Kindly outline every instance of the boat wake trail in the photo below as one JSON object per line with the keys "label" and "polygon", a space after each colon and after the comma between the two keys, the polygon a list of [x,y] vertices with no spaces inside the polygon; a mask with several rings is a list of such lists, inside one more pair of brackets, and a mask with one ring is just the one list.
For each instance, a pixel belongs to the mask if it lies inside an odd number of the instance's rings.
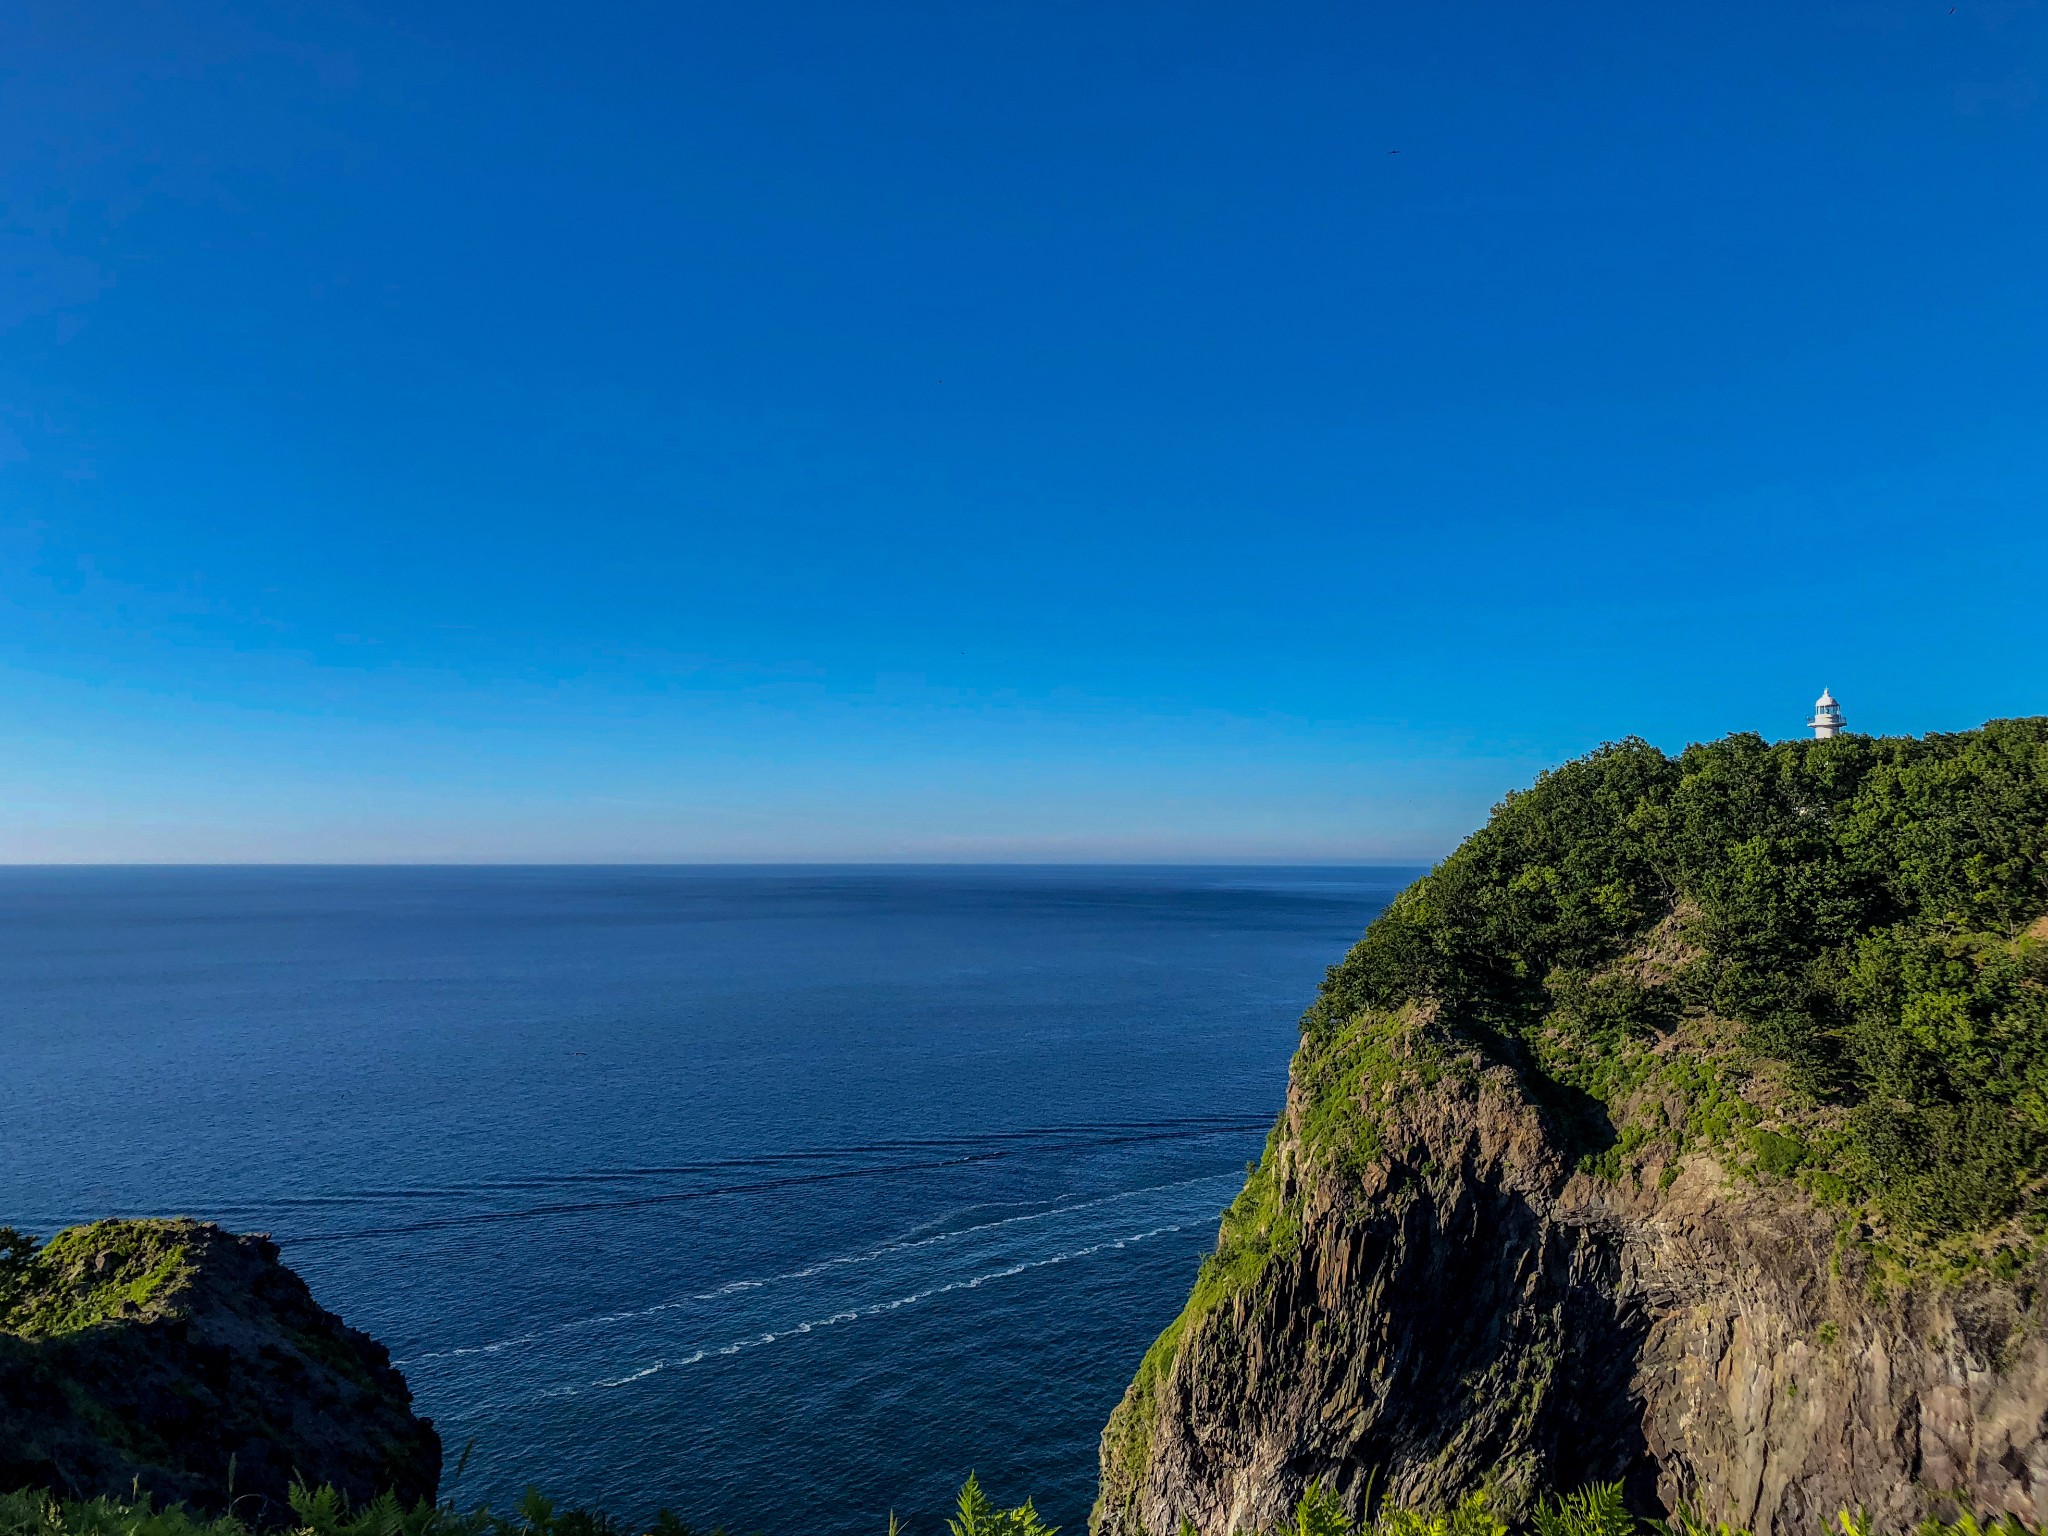
{"label": "boat wake trail", "polygon": [[1184,1230],[1183,1223],[1170,1223],[1003,1267],[857,1308],[847,1309],[715,1346],[701,1347],[677,1359],[661,1358],[640,1366],[623,1375],[549,1389],[522,1400],[490,1402],[445,1417],[458,1420],[534,1401],[575,1396],[591,1390],[610,1390],[625,1387],[666,1371],[684,1368],[808,1334],[837,1325],[895,1312],[951,1293],[976,1290],[988,1284],[1017,1275],[1140,1244],[1154,1238]]}
{"label": "boat wake trail", "polygon": [[1030,1223],[1043,1223],[1200,1184],[1215,1184],[1221,1176],[1209,1174],[1080,1201],[1057,1204],[1042,1210],[914,1238],[899,1239],[862,1251],[818,1260],[800,1267],[764,1276],[735,1279],[715,1287],[639,1308],[566,1321],[548,1328],[485,1343],[416,1354],[392,1362],[405,1370],[439,1360],[500,1353],[573,1331],[622,1324],[788,1282],[808,1280],[838,1269],[886,1261],[923,1249],[968,1242],[980,1235]]}
{"label": "boat wake trail", "polygon": [[1110,1256],[1173,1235],[1208,1230],[1220,1203],[1243,1175],[1234,1167],[1080,1199],[1067,1198],[1030,1211],[894,1240],[764,1274],[742,1276],[689,1292],[473,1344],[423,1350],[399,1361],[424,1408],[438,1420],[459,1422],[566,1398],[622,1390],[657,1377],[976,1291],[1025,1274]]}

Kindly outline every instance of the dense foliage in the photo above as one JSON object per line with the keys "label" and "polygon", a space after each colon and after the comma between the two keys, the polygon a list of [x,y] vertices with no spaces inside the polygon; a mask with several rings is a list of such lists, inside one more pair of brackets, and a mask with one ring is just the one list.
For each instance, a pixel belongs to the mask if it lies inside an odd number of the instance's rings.
{"label": "dense foliage", "polygon": [[[695,1536],[690,1527],[665,1510],[643,1526],[626,1525],[587,1509],[562,1509],[530,1489],[511,1516],[426,1502],[408,1510],[389,1496],[352,1511],[329,1489],[297,1489],[290,1502],[300,1524],[289,1536],[637,1536]],[[155,1510],[148,1499],[64,1501],[32,1489],[0,1496],[0,1536],[252,1536],[238,1519],[197,1517],[181,1507]],[[1309,1485],[1290,1522],[1262,1536],[1507,1536],[1509,1525],[1493,1512],[1485,1493],[1475,1493],[1447,1511],[1423,1511],[1382,1503],[1363,1523],[1352,1518],[1336,1494],[1319,1484]],[[1640,1522],[1625,1509],[1618,1484],[1609,1484],[1543,1500],[1528,1523],[1528,1536],[1750,1536],[1749,1532],[1684,1516],[1668,1522]],[[1057,1536],[1057,1528],[1045,1526],[1029,1502],[1011,1509],[998,1508],[971,1475],[947,1524],[949,1536]],[[2048,1536],[2048,1530],[2008,1516],[1981,1522],[1968,1514],[1953,1522],[1930,1520],[1915,1528],[1911,1536]],[[1866,1519],[1842,1512],[1838,1532],[1816,1532],[1814,1536],[1877,1536]],[[887,1536],[899,1536],[902,1528],[892,1515]]]}
{"label": "dense foliage", "polygon": [[[1824,1199],[1865,1210],[1905,1246],[2011,1265],[2048,1219],[2048,722],[2036,717],[1919,739],[1854,737],[1769,744],[1750,734],[1689,748],[1674,760],[1638,739],[1607,746],[1505,799],[1486,826],[1392,904],[1328,978],[1305,1022],[1305,1056],[1367,1019],[1425,1000],[1522,1057],[1580,1125],[1590,1166],[1613,1172],[1657,1146],[1666,1168],[1692,1145],[1718,1145],[1758,1177],[1799,1177]],[[1676,1035],[1686,1050],[1653,1049]]]}

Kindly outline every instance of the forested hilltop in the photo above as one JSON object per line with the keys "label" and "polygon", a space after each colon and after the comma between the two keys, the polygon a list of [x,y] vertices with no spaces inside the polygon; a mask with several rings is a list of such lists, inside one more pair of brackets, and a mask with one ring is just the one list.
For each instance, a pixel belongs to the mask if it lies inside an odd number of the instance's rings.
{"label": "forested hilltop", "polygon": [[1889,1261],[2016,1274],[2033,1256],[2048,1219],[2048,718],[1916,739],[1852,737],[1773,744],[1741,735],[1669,756],[1638,740],[1601,749],[1507,798],[1480,832],[1394,902],[1330,976],[1304,1022],[1302,1066],[1318,1084],[1370,1072],[1370,1043],[1347,1025],[1424,1000],[1527,1051],[1534,1082],[1570,1121],[1586,1167],[1616,1177],[1711,1145],[1748,1176],[1796,1180],[1827,1205],[1870,1221],[1870,1241]]}
{"label": "forested hilltop", "polygon": [[1524,1509],[1544,1488],[1625,1476],[1640,1511],[1691,1503],[1718,1518],[1788,1531],[1860,1502],[1900,1520],[1972,1504],[2048,1516],[2048,1363],[2040,1299],[2048,1172],[2048,718],[1912,739],[1851,736],[1774,744],[1743,734],[1668,756],[1638,739],[1611,745],[1544,775],[1385,911],[1326,979],[1305,1018],[1285,1111],[1180,1316],[1158,1341],[1105,1432],[1099,1526],[1133,1533],[1191,1520],[1206,1534],[1260,1526],[1319,1478],[1363,1508],[1370,1476],[1407,1500],[1443,1504],[1480,1485]]}

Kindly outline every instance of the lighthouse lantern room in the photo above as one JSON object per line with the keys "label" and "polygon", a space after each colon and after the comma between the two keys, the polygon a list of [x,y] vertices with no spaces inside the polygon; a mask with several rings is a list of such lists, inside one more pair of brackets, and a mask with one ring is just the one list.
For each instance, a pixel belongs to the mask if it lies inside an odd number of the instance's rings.
{"label": "lighthouse lantern room", "polygon": [[1814,716],[1808,723],[1813,730],[1816,739],[1823,740],[1832,739],[1845,729],[1845,722],[1839,705],[1829,690],[1825,689],[1816,704]]}

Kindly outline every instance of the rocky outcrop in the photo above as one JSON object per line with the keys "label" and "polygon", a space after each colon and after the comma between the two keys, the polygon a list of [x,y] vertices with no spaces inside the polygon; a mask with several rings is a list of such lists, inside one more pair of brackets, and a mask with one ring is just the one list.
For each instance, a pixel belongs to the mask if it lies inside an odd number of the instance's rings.
{"label": "rocky outcrop", "polygon": [[59,1233],[18,1274],[0,1312],[0,1488],[45,1487],[68,1496],[127,1495],[137,1487],[157,1498],[267,1526],[288,1515],[286,1495],[291,1483],[331,1484],[356,1503],[393,1489],[407,1504],[437,1495],[441,1444],[430,1422],[412,1414],[410,1392],[382,1346],[320,1307],[269,1240],[190,1221],[108,1221]]}
{"label": "rocky outcrop", "polygon": [[[1369,1485],[1403,1503],[1438,1505],[1487,1485],[1511,1512],[1545,1489],[1619,1477],[1642,1513],[1686,1508],[1762,1532],[1815,1534],[1842,1509],[1864,1508],[1892,1529],[1949,1505],[2048,1519],[2048,1358],[2040,1274],[2003,1282],[1878,1284],[1867,1250],[1793,1181],[1752,1178],[1700,1152],[1608,1177],[1579,1171],[1560,1108],[1509,1045],[1413,1011],[1380,1027],[1366,1064],[1347,1063],[1338,1089],[1297,1067],[1286,1110],[1257,1176],[1273,1186],[1257,1264],[1213,1262],[1184,1316],[1156,1349],[1105,1431],[1096,1530],[1121,1536],[1173,1531],[1185,1519],[1206,1536],[1258,1530],[1280,1520],[1312,1478],[1336,1487],[1357,1509]],[[1224,1247],[1252,1241],[1226,1218]]]}

